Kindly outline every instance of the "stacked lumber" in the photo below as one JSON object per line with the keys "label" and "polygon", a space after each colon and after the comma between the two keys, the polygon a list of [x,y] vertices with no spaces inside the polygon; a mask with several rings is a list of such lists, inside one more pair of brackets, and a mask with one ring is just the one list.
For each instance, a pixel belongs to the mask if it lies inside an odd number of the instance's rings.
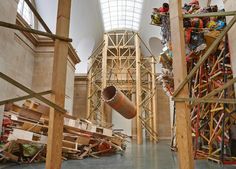
{"label": "stacked lumber", "polygon": [[[3,128],[1,140],[2,145],[0,151],[1,161],[12,161],[20,163],[29,163],[46,161],[46,150],[47,146],[49,117],[50,108],[41,104],[27,99],[22,106],[17,105],[12,103],[5,105]],[[86,157],[92,157],[99,158],[99,156],[106,154],[113,154],[117,152],[123,152],[126,147],[126,137],[120,133],[114,132],[109,128],[104,128],[96,125],[84,119],[78,119],[69,115],[65,115],[64,122],[63,141],[62,139],[63,144],[62,148],[64,160],[71,159],[82,159]]]}

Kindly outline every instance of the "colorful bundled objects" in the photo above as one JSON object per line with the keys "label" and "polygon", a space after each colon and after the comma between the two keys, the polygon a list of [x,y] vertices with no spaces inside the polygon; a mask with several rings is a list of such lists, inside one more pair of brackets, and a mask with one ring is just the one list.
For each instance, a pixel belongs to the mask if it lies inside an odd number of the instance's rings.
{"label": "colorful bundled objects", "polygon": [[[206,159],[220,163],[229,164],[236,164],[236,157],[234,157],[233,151],[236,147],[232,148],[231,143],[232,139],[229,130],[234,123],[236,118],[236,114],[234,110],[234,105],[230,104],[212,103],[200,103],[190,102],[191,114],[191,125],[194,147],[194,156],[198,159]],[[231,61],[228,46],[227,35],[213,51],[206,61],[202,64],[188,84],[191,98],[200,98],[207,97],[207,95],[216,89],[223,86],[225,83],[233,78],[231,66]],[[188,73],[192,70],[207,50],[219,35],[226,25],[225,17],[206,17],[200,18],[184,19],[186,50],[186,58]],[[174,84],[172,66],[171,41],[167,38],[164,47],[164,52],[160,54],[160,61],[163,70],[158,79],[162,82],[164,90],[166,91],[168,95],[172,95],[174,88]],[[197,0],[193,0],[193,1],[183,6],[183,14],[195,14],[213,12],[218,12],[218,8],[216,5],[204,8],[200,8],[199,4]],[[215,95],[214,98],[221,98],[234,99],[235,97],[234,88],[233,85]],[[169,27],[163,27],[160,25],[166,32],[170,32]]]}
{"label": "colorful bundled objects", "polygon": [[[1,142],[2,144],[0,151],[1,156],[0,161],[3,162],[11,161],[19,163],[25,163],[44,162],[46,158],[46,153],[48,129],[48,123],[49,107],[43,105],[29,100],[26,100],[22,107],[15,104],[9,104],[5,105],[4,119],[3,124],[3,134]],[[121,133],[114,132],[109,128],[104,128],[93,124],[89,121],[81,119],[78,119],[67,114],[64,119],[64,127],[62,145],[62,155],[64,160],[71,159],[82,159],[86,157],[93,157],[98,158],[103,155],[110,155],[119,152],[124,152],[126,148],[126,142],[127,136]]]}

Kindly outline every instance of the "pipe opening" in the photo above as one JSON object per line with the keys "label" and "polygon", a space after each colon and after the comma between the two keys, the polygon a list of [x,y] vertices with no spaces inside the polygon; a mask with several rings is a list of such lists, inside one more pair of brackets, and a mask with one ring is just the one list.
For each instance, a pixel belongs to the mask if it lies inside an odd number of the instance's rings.
{"label": "pipe opening", "polygon": [[106,88],[105,88],[102,93],[103,95],[103,99],[104,97],[105,101],[111,100],[116,94],[116,88],[114,86],[110,86]]}

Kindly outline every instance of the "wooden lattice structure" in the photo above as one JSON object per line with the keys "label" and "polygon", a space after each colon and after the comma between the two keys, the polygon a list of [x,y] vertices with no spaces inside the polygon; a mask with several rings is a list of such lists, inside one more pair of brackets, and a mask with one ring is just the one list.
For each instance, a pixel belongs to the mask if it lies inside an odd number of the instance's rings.
{"label": "wooden lattice structure", "polygon": [[119,32],[112,32],[104,35],[104,40],[99,47],[95,50],[94,54],[90,57],[89,62],[90,64],[88,74],[89,80],[88,99],[89,97],[88,112],[88,117],[90,120],[94,120],[101,125],[106,125],[108,118],[105,111],[105,105],[101,98],[101,90],[108,86],[113,85],[120,89],[131,100],[136,103],[137,109],[137,137],[138,143],[142,143],[142,127],[144,127],[148,136],[153,140],[157,141],[157,137],[156,124],[155,99],[155,93],[156,89],[155,86],[156,78],[154,57],[149,57],[145,58],[141,56],[140,47],[140,38],[137,33],[126,31]]}

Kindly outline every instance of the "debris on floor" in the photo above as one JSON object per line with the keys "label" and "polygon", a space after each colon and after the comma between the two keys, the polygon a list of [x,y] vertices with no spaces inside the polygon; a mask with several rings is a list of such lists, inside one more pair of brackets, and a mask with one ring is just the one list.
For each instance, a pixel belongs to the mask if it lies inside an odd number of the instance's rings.
{"label": "debris on floor", "polygon": [[[191,109],[191,120],[194,149],[194,155],[196,159],[207,159],[213,161],[217,161],[221,163],[235,163],[236,159],[234,158],[230,149],[231,141],[229,134],[229,129],[235,121],[236,117],[233,104],[214,103],[197,103],[193,101],[188,102]],[[189,97],[196,99],[205,97],[210,99],[207,95],[219,87],[223,87],[226,82],[232,80],[233,76],[231,65],[231,60],[229,51],[229,47],[227,35],[226,35],[216,48],[215,47],[208,58],[197,71],[192,79],[188,83],[190,95]],[[226,26],[226,18],[221,16],[215,17],[203,17],[185,18],[183,24],[185,32],[186,54],[187,73],[190,73],[192,70],[199,62],[211,45],[220,35]],[[151,24],[161,27],[162,42],[164,47],[162,53],[160,54],[159,61],[162,66],[162,72],[158,79],[161,83],[167,95],[172,96],[174,91],[174,86],[173,57],[171,44],[170,25],[170,20],[168,11],[163,12],[154,9],[153,13],[151,16],[152,21]],[[225,10],[219,10],[217,5],[200,8],[198,0],[193,0],[189,3],[186,3],[182,9],[183,14],[198,14],[214,12],[222,12]],[[234,87],[231,85],[226,89],[214,94],[214,98],[223,99],[235,99]],[[172,145],[175,150],[177,145]],[[174,135],[172,139],[176,139]]]}
{"label": "debris on floor", "polygon": [[[27,99],[22,106],[11,103],[5,105],[4,118],[2,128],[0,151],[0,161],[3,162],[11,161],[19,163],[32,163],[45,161],[46,155],[49,115],[50,108],[39,103]],[[82,159],[88,157],[98,158],[103,155],[110,155],[115,153],[124,152],[126,148],[126,143],[128,136],[120,132],[112,131],[112,129],[100,127],[85,119],[78,119],[67,114],[64,120],[64,127],[62,144],[62,156],[63,160],[74,159]]]}

